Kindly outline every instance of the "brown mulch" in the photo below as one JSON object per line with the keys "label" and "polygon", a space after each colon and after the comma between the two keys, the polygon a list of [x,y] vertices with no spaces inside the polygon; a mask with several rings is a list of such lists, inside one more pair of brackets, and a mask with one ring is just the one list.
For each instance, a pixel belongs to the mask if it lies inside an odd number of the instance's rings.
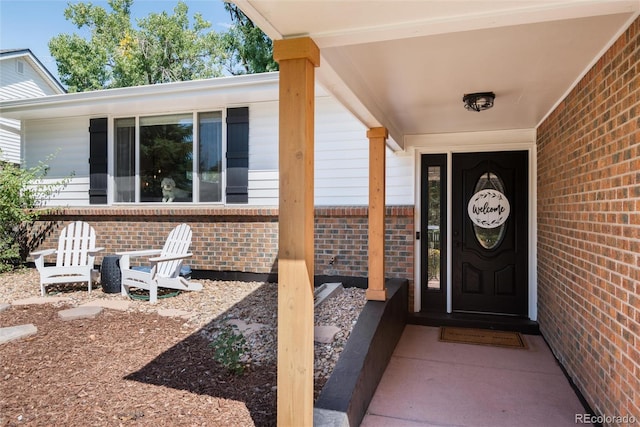
{"label": "brown mulch", "polygon": [[242,377],[230,374],[213,360],[213,351],[208,342],[192,328],[187,327],[184,321],[140,312],[117,312],[106,309],[94,319],[61,321],[57,313],[66,307],[47,305],[14,306],[0,313],[0,327],[32,323],[39,329],[36,335],[0,345],[0,425],[5,426],[217,426],[275,426],[276,400],[276,366],[252,366]]}

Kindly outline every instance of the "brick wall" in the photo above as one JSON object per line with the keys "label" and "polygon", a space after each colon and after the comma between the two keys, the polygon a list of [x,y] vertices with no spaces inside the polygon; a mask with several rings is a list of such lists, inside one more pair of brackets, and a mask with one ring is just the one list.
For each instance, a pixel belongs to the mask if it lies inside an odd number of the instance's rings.
{"label": "brick wall", "polygon": [[[174,226],[185,221],[192,227],[193,235],[191,250],[194,255],[189,262],[192,269],[228,272],[277,273],[278,222],[278,208],[212,208],[190,207],[170,208],[164,207],[113,207],[65,208],[53,215],[42,217],[41,224],[52,222],[56,224],[39,248],[55,247],[60,228],[70,221],[79,220],[87,221],[95,228],[97,236],[97,246],[105,247],[104,254],[147,248],[161,248],[167,235]],[[367,207],[324,207],[316,209],[315,228],[315,275],[366,277],[368,266],[367,240],[368,228]],[[413,207],[387,207],[387,228],[386,265],[387,277],[413,279]],[[97,263],[102,261],[98,256]]]}
{"label": "brick wall", "polygon": [[600,415],[633,415],[640,421],[640,62],[640,20],[636,20],[538,129],[538,317],[541,330],[555,353],[596,413]]}
{"label": "brick wall", "polygon": [[[339,208],[317,208],[315,222],[315,266],[316,274],[366,277],[368,268],[368,209],[364,207],[341,207]],[[414,230],[413,207],[387,207],[385,225],[386,229],[385,264],[386,277],[413,279],[413,238]],[[334,262],[330,263],[333,258]]]}

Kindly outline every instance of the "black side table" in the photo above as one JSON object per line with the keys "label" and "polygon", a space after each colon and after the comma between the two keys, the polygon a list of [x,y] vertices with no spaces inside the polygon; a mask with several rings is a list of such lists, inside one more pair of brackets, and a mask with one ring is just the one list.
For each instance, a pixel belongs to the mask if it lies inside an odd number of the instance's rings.
{"label": "black side table", "polygon": [[121,272],[119,264],[120,256],[104,256],[101,267],[101,283],[103,292],[108,293],[121,293]]}

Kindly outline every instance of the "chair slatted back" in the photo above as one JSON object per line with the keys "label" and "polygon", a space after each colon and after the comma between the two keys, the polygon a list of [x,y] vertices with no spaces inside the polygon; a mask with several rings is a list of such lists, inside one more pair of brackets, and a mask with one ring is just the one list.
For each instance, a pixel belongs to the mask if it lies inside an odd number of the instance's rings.
{"label": "chair slatted back", "polygon": [[95,230],[87,222],[77,221],[67,225],[62,231],[58,241],[57,258],[56,265],[65,267],[72,266],[78,266],[93,265],[93,257],[88,254],[89,250],[95,248],[95,243],[96,237]]}
{"label": "chair slatted back", "polygon": [[[182,255],[188,253],[192,238],[192,232],[190,226],[186,224],[180,224],[171,231],[162,250],[161,256]],[[182,264],[182,260],[176,260],[174,261],[170,261],[158,263],[157,270],[157,274],[162,277],[178,277]]]}

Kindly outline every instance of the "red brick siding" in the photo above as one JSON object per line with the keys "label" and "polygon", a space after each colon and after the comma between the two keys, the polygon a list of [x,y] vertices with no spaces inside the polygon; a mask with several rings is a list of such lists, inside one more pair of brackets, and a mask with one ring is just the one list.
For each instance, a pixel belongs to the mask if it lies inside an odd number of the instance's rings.
{"label": "red brick siding", "polygon": [[615,43],[538,129],[538,317],[541,330],[555,353],[597,414],[606,415],[633,415],[640,421],[640,100],[640,18]]}
{"label": "red brick siding", "polygon": [[[66,208],[54,215],[43,217],[43,221],[58,221],[59,227],[70,221],[84,220],[92,224],[97,234],[97,245],[105,248],[104,254],[147,248],[161,248],[170,230],[182,221],[191,225],[193,232],[192,251],[194,255],[189,264],[193,269],[266,273],[277,271],[278,224],[278,210],[274,208],[190,208],[142,207],[130,208],[110,207]],[[315,228],[315,274],[320,275],[366,277],[368,266],[368,224],[366,207],[326,207],[316,209]],[[387,212],[387,230],[386,265],[387,277],[412,279],[413,275],[413,207],[388,207]],[[54,247],[59,231],[55,229],[40,247]],[[330,259],[335,256],[335,261],[330,265]]]}
{"label": "red brick siding", "polygon": [[[186,222],[192,227],[193,235],[191,249],[194,255],[188,264],[194,269],[213,270],[217,271],[270,272],[276,260],[277,242],[277,210],[231,208],[223,210],[206,208],[135,208],[104,207],[100,208],[66,208],[54,216],[44,217],[45,220],[57,220],[61,224],[75,220],[83,220],[88,222],[95,228],[97,236],[97,245],[105,248],[104,254],[112,254],[116,252],[149,248],[161,248],[169,232],[179,223]],[[41,247],[55,247],[55,242],[45,242]],[[56,239],[58,234],[55,230],[50,238]],[[97,263],[102,262],[99,256]]]}
{"label": "red brick siding", "polygon": [[[316,208],[315,245],[315,274],[366,277],[368,268],[368,211],[366,207],[355,207],[349,208],[342,207],[338,208]],[[386,228],[385,265],[386,277],[413,279],[413,236],[414,232],[413,207],[388,207],[386,214]],[[334,264],[330,264],[330,259],[335,256]]]}

